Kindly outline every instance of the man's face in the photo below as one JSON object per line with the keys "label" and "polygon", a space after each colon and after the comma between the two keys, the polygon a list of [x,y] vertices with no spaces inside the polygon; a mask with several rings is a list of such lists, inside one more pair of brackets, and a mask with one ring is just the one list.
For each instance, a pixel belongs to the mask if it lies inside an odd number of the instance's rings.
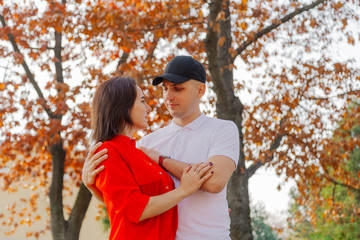
{"label": "man's face", "polygon": [[173,117],[180,119],[184,119],[191,116],[199,107],[200,99],[204,93],[206,87],[200,85],[205,85],[195,80],[190,80],[183,83],[179,83],[175,84],[164,79],[162,84],[163,92],[163,97],[165,101],[165,105],[168,110]]}

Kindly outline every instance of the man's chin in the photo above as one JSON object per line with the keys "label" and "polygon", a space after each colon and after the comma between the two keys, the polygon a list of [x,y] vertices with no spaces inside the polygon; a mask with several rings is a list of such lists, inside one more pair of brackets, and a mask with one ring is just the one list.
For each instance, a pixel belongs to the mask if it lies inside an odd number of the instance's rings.
{"label": "man's chin", "polygon": [[169,110],[170,115],[174,118],[180,118],[181,116],[178,112],[170,111]]}
{"label": "man's chin", "polygon": [[184,120],[185,119],[184,115],[178,114],[173,114],[175,115],[169,114],[174,118],[172,119]]}

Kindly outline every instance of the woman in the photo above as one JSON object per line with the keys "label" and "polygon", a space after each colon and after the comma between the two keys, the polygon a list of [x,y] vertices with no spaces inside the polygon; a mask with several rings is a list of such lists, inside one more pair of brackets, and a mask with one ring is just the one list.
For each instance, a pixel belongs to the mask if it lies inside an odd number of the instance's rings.
{"label": "woman", "polygon": [[197,164],[187,167],[183,173],[179,187],[174,190],[174,184],[171,178],[164,170],[141,151],[135,147],[135,141],[131,139],[136,130],[147,128],[147,115],[150,111],[142,92],[133,79],[128,77],[115,77],[100,85],[95,94],[92,106],[92,127],[93,131],[92,140],[96,142],[103,142],[98,151],[107,148],[109,158],[100,165],[99,169],[103,169],[98,175],[95,182],[96,189],[92,189],[95,196],[102,196],[107,208],[111,226],[110,239],[175,239],[177,227],[177,204],[200,188],[203,183],[213,175],[209,170],[212,166],[208,164]]}

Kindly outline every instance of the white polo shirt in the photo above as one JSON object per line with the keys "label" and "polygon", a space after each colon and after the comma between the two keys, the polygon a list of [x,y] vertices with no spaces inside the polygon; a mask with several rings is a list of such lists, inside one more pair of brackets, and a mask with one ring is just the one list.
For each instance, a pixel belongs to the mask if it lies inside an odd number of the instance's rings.
{"label": "white polo shirt", "polygon": [[[142,146],[156,150],[162,154],[167,155],[175,159],[188,163],[206,162],[211,156],[222,155],[229,157],[237,164],[239,156],[239,136],[237,126],[231,121],[212,118],[203,114],[183,128],[173,122],[167,126],[156,131],[144,137],[138,142],[138,146]],[[176,240],[217,240],[230,239],[229,235],[230,231],[230,219],[228,209],[228,204],[226,198],[227,186],[220,193],[214,194],[199,190],[178,204],[179,222]],[[172,176],[177,188],[179,185],[179,180]]]}

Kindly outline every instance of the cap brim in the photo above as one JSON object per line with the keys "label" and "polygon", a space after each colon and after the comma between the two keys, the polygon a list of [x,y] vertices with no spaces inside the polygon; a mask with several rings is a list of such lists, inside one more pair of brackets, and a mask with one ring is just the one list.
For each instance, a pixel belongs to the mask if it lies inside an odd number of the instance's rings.
{"label": "cap brim", "polygon": [[182,83],[187,81],[191,79],[186,77],[185,77],[174,74],[168,73],[164,73],[166,74],[163,74],[154,78],[152,82],[152,83],[154,86],[160,84],[165,79],[173,83]]}

